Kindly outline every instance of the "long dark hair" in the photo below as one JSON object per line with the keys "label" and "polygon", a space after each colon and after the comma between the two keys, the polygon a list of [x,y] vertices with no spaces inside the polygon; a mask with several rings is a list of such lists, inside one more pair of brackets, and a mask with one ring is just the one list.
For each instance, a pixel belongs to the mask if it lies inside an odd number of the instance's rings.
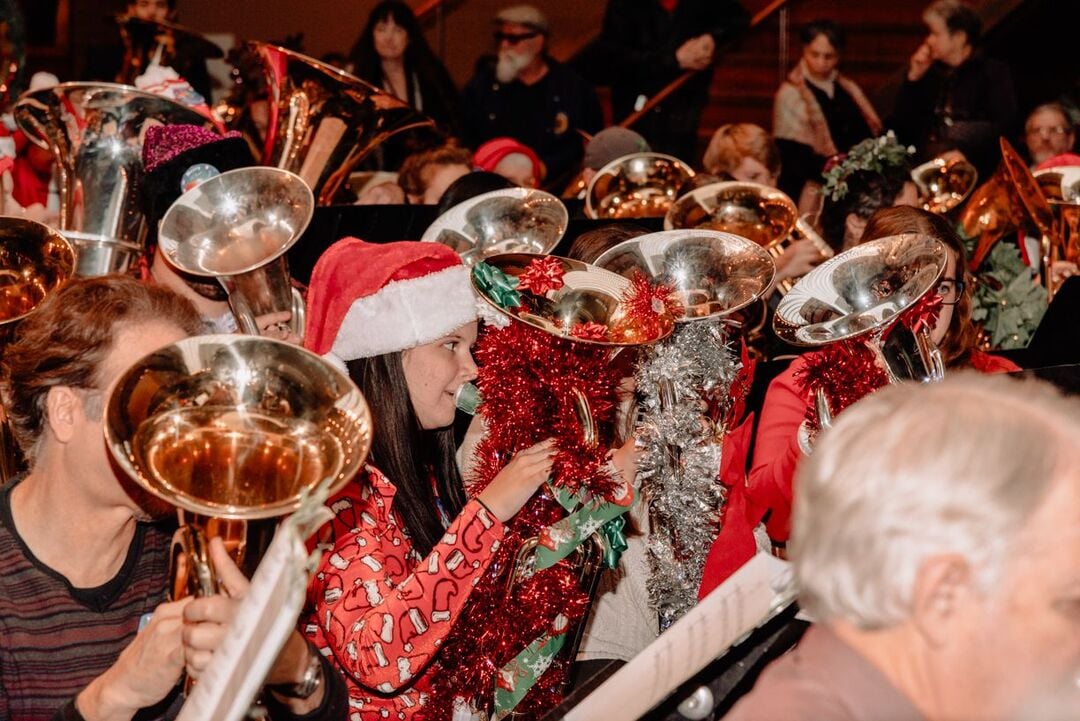
{"label": "long dark hair", "polygon": [[403,59],[406,82],[407,102],[414,103],[416,88],[414,84],[418,78],[424,83],[423,92],[424,112],[452,130],[457,130],[456,105],[456,89],[447,71],[431,49],[410,6],[400,0],[384,0],[373,8],[365,26],[349,55],[353,68],[353,74],[381,88],[384,83],[381,59],[375,49],[374,36],[375,26],[389,19],[407,32],[407,43]]}
{"label": "long dark hair", "polygon": [[456,461],[453,427],[427,431],[421,427],[411,403],[400,351],[346,362],[349,375],[363,393],[371,409],[375,430],[369,461],[386,475],[396,489],[394,509],[404,522],[415,549],[422,556],[426,556],[443,535],[445,530],[438,511],[439,502],[451,520],[457,516],[466,502],[463,482]]}

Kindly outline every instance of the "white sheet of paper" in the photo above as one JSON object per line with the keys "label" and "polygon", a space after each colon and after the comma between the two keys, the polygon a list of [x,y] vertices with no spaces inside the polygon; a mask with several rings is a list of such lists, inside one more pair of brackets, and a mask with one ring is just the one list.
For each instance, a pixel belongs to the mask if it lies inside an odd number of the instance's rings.
{"label": "white sheet of paper", "polygon": [[766,554],[758,554],[632,660],[621,668],[563,717],[565,721],[589,721],[602,718],[606,721],[634,721],[665,699],[672,690],[687,680],[765,621],[791,597],[789,564]]}

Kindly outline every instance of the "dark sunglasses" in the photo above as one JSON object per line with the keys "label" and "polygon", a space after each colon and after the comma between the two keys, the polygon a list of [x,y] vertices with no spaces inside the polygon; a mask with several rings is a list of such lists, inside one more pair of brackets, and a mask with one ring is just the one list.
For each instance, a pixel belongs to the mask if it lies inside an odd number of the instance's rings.
{"label": "dark sunglasses", "polygon": [[504,41],[513,44],[517,44],[523,41],[537,37],[541,34],[536,31],[521,33],[510,33],[497,31],[492,34],[497,44]]}

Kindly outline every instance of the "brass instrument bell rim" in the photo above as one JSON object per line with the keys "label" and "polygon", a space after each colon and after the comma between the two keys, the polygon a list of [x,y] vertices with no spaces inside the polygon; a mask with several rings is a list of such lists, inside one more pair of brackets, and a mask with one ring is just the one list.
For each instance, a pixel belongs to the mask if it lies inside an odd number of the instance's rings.
{"label": "brass instrument bell rim", "polygon": [[124,13],[117,13],[114,17],[117,25],[126,32],[128,23],[138,25],[147,30],[153,30],[172,33],[174,38],[179,37],[191,42],[199,43],[200,57],[211,60],[225,58],[225,52],[219,45],[208,38],[204,33],[186,26],[166,21],[148,20]]}
{"label": "brass instrument bell rim", "polygon": [[[974,165],[967,161],[958,158],[948,159],[938,156],[912,169],[910,174],[912,182],[917,186],[919,193],[918,203],[924,210],[941,214],[950,212],[964,203],[979,185],[979,174]],[[947,174],[952,168],[961,167],[972,178],[962,193],[951,192],[947,200],[934,195],[926,176],[933,174]]]}
{"label": "brass instrument bell rim", "polygon": [[[1062,197],[1048,197],[1044,191],[1044,196],[1050,206],[1080,207],[1080,164],[1071,166],[1057,166],[1036,171],[1032,174],[1041,189],[1050,183],[1046,182],[1051,180]],[[1064,185],[1071,181],[1070,187],[1077,188],[1070,196],[1074,200],[1067,200]]]}
{"label": "brass instrument bell rim", "polygon": [[[342,449],[341,462],[329,490],[331,497],[354,478],[369,454],[374,431],[371,411],[366,399],[346,373],[319,356],[299,346],[275,339],[231,334],[192,336],[161,347],[145,355],[128,368],[112,386],[104,413],[104,436],[109,455],[139,487],[165,503],[192,513],[229,520],[257,520],[284,516],[299,508],[304,488],[309,490],[325,480],[325,475],[292,494],[271,504],[248,506],[218,502],[175,491],[164,481],[159,483],[153,473],[144,470],[137,461],[132,446],[141,428],[170,410],[147,415],[138,423],[127,417],[129,397],[124,395],[137,387],[141,378],[150,373],[174,372],[177,379],[209,371],[207,358],[200,358],[200,367],[177,364],[173,357],[183,357],[185,364],[197,356],[203,347],[217,346],[234,349],[253,345],[276,346],[285,358],[299,359],[333,379],[338,392],[333,406],[352,421],[347,430],[356,434],[350,439],[355,447],[351,454],[345,453],[343,439],[331,433]],[[181,406],[182,410],[197,408],[245,410],[243,405],[207,406]],[[170,387],[163,382],[154,392]]]}
{"label": "brass instrument bell rim", "polygon": [[50,149],[49,140],[38,135],[33,125],[28,125],[23,116],[26,111],[19,111],[24,106],[28,106],[33,102],[44,104],[42,99],[51,96],[66,96],[75,91],[82,90],[94,90],[120,92],[184,109],[193,116],[188,122],[202,126],[212,122],[210,118],[200,114],[193,108],[171,98],[142,90],[134,86],[120,83],[88,81],[69,81],[31,91],[24,92],[13,106],[12,111],[16,124],[34,144],[45,150]]}
{"label": "brass instrument bell rim", "polygon": [[[26,218],[11,216],[0,216],[0,247],[16,241],[22,245],[21,249],[32,251],[24,255],[33,255],[34,250],[38,254],[30,259],[36,267],[43,267],[56,273],[57,277],[56,281],[50,288],[46,289],[43,298],[26,312],[10,318],[0,319],[0,328],[10,328],[33,313],[49,294],[73,276],[77,265],[77,251],[72,242],[61,232],[43,223]],[[53,264],[47,264],[44,252],[45,246],[52,244],[59,246],[59,255]]]}
{"label": "brass instrument bell rim", "polygon": [[[1029,218],[1043,235],[1054,237],[1053,213],[1039,183],[1019,154],[1005,138],[1001,137],[999,142],[1002,153],[1002,163],[1005,167],[1005,172],[1017,194]],[[1050,225],[1045,224],[1049,217]]]}
{"label": "brass instrument bell rim", "polygon": [[[800,347],[819,348],[836,342],[856,339],[875,333],[897,322],[903,314],[936,288],[945,272],[949,252],[946,245],[932,236],[916,233],[904,233],[862,243],[826,260],[802,277],[798,281],[779,303],[773,317],[773,329],[781,340]],[[876,321],[871,325],[830,337],[826,340],[810,339],[798,335],[799,331],[817,323],[788,321],[784,313],[785,307],[816,298],[812,293],[800,300],[798,291],[829,277],[834,269],[862,256],[884,255],[882,251],[895,250],[908,238],[929,241],[928,248],[932,250],[937,268],[932,280],[914,294],[907,304],[899,308],[893,313]],[[847,318],[863,311],[851,311],[833,320]]]}
{"label": "brass instrument bell rim", "polygon": [[[776,247],[789,237],[795,229],[799,219],[798,209],[790,197],[778,189],[762,184],[737,180],[712,183],[696,188],[677,199],[664,219],[664,230],[703,229],[700,225],[694,226],[676,225],[676,219],[680,217],[678,211],[691,204],[711,212],[702,200],[718,198],[724,191],[745,191],[758,196],[761,200],[778,203],[783,206],[789,217],[784,223],[784,232],[776,234],[767,244],[756,243],[766,249]],[[719,231],[737,234],[732,231]]]}
{"label": "brass instrument bell rim", "polygon": [[[273,43],[254,40],[249,40],[244,43],[245,47],[257,53],[265,49],[277,52],[304,63],[326,74],[351,83],[355,83],[383,95],[387,95],[387,93],[365,80],[353,74],[305,54]],[[395,97],[394,99],[402,103],[402,107],[412,107],[407,103]]]}
{"label": "brass instrument bell rim", "polygon": [[[511,312],[503,308],[485,292],[477,280],[475,268],[470,274],[470,280],[475,293],[500,314],[513,322],[520,322],[554,337],[570,342],[614,348],[636,347],[651,344],[664,339],[674,331],[674,322],[664,329],[660,335],[644,340],[632,342],[603,341],[573,336],[568,332],[557,332],[546,326]],[[556,258],[574,270],[582,270],[593,273],[601,273],[616,279],[616,284],[624,284],[623,288],[629,288],[629,281],[617,274],[575,259],[551,255],[531,253],[505,253],[488,257],[483,261],[498,267],[499,261],[551,258]]]}
{"label": "brass instrument bell rim", "polygon": [[[265,166],[248,166],[227,171],[200,183],[177,198],[162,217],[159,227],[158,244],[170,265],[188,274],[201,277],[214,278],[226,276],[236,276],[256,270],[279,258],[290,250],[304,234],[314,216],[315,198],[310,186],[297,174],[280,168]],[[270,254],[260,258],[247,266],[224,272],[216,272],[183,263],[177,256],[176,251],[185,243],[190,241],[191,237],[180,239],[171,234],[171,223],[189,204],[184,203],[185,199],[190,202],[215,186],[225,184],[228,179],[255,175],[276,176],[294,184],[300,191],[300,203],[303,209],[298,223],[289,240]]]}
{"label": "brass instrument bell rim", "polygon": [[[640,255],[639,249],[645,240],[658,241],[671,240],[664,246],[667,247],[682,239],[708,239],[741,245],[759,261],[765,263],[770,270],[768,277],[762,285],[760,290],[749,299],[718,312],[703,316],[687,317],[684,312],[675,318],[676,323],[690,323],[702,321],[712,321],[734,313],[755,303],[772,287],[776,273],[775,262],[767,249],[751,240],[734,233],[705,229],[672,229],[646,234],[625,240],[610,248],[603,253],[594,261],[594,265],[606,270],[611,270],[607,266],[618,256],[632,249]],[[663,283],[663,278],[646,272],[651,281]],[[664,283],[669,288],[674,287],[669,283]]]}
{"label": "brass instrument bell rim", "polygon": [[[549,254],[562,240],[569,226],[569,212],[564,203],[556,196],[543,190],[517,187],[490,191],[467,199],[451,207],[432,222],[421,236],[420,241],[439,243],[439,236],[446,230],[456,231],[471,241],[475,239],[460,232],[463,224],[452,224],[452,220],[465,220],[465,215],[472,209],[487,200],[504,197],[526,201],[538,201],[555,209],[560,217],[556,225],[559,231],[557,236],[542,245],[540,250],[502,251],[498,253],[484,253],[482,249],[476,260],[481,260],[509,252],[535,252],[541,255]],[[474,244],[467,252],[472,252],[478,249],[478,244]]]}
{"label": "brass instrument bell rim", "polygon": [[649,151],[651,152],[631,153],[612,160],[596,172],[586,187],[585,192],[585,201],[584,214],[591,219],[616,219],[599,215],[599,209],[593,206],[593,192],[597,184],[608,175],[612,174],[621,165],[632,159],[666,160],[670,162],[672,166],[682,171],[684,183],[695,175],[693,168],[679,158],[668,154]]}

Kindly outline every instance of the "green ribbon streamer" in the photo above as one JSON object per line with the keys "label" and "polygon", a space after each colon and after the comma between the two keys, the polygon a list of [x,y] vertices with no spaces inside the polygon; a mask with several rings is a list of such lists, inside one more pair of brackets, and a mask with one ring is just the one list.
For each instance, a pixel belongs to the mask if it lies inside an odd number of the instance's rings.
{"label": "green ribbon streamer", "polygon": [[508,311],[521,305],[521,295],[516,289],[518,285],[518,279],[510,276],[499,269],[487,263],[481,262],[475,264],[472,269],[472,274],[476,284],[482,293],[493,301],[501,308]]}
{"label": "green ribbon streamer", "polygon": [[[575,495],[563,488],[550,487],[553,496],[569,514],[551,526],[540,536],[555,547],[538,544],[534,550],[536,571],[551,567],[571,553],[594,533],[599,533],[604,549],[604,563],[613,570],[627,545],[623,530],[625,523],[623,516],[629,509],[629,504],[623,506],[594,497],[584,488]],[[492,721],[498,721],[508,716],[544,673],[565,642],[565,629],[560,632],[549,632],[536,639],[500,670],[494,693],[495,709]]]}

